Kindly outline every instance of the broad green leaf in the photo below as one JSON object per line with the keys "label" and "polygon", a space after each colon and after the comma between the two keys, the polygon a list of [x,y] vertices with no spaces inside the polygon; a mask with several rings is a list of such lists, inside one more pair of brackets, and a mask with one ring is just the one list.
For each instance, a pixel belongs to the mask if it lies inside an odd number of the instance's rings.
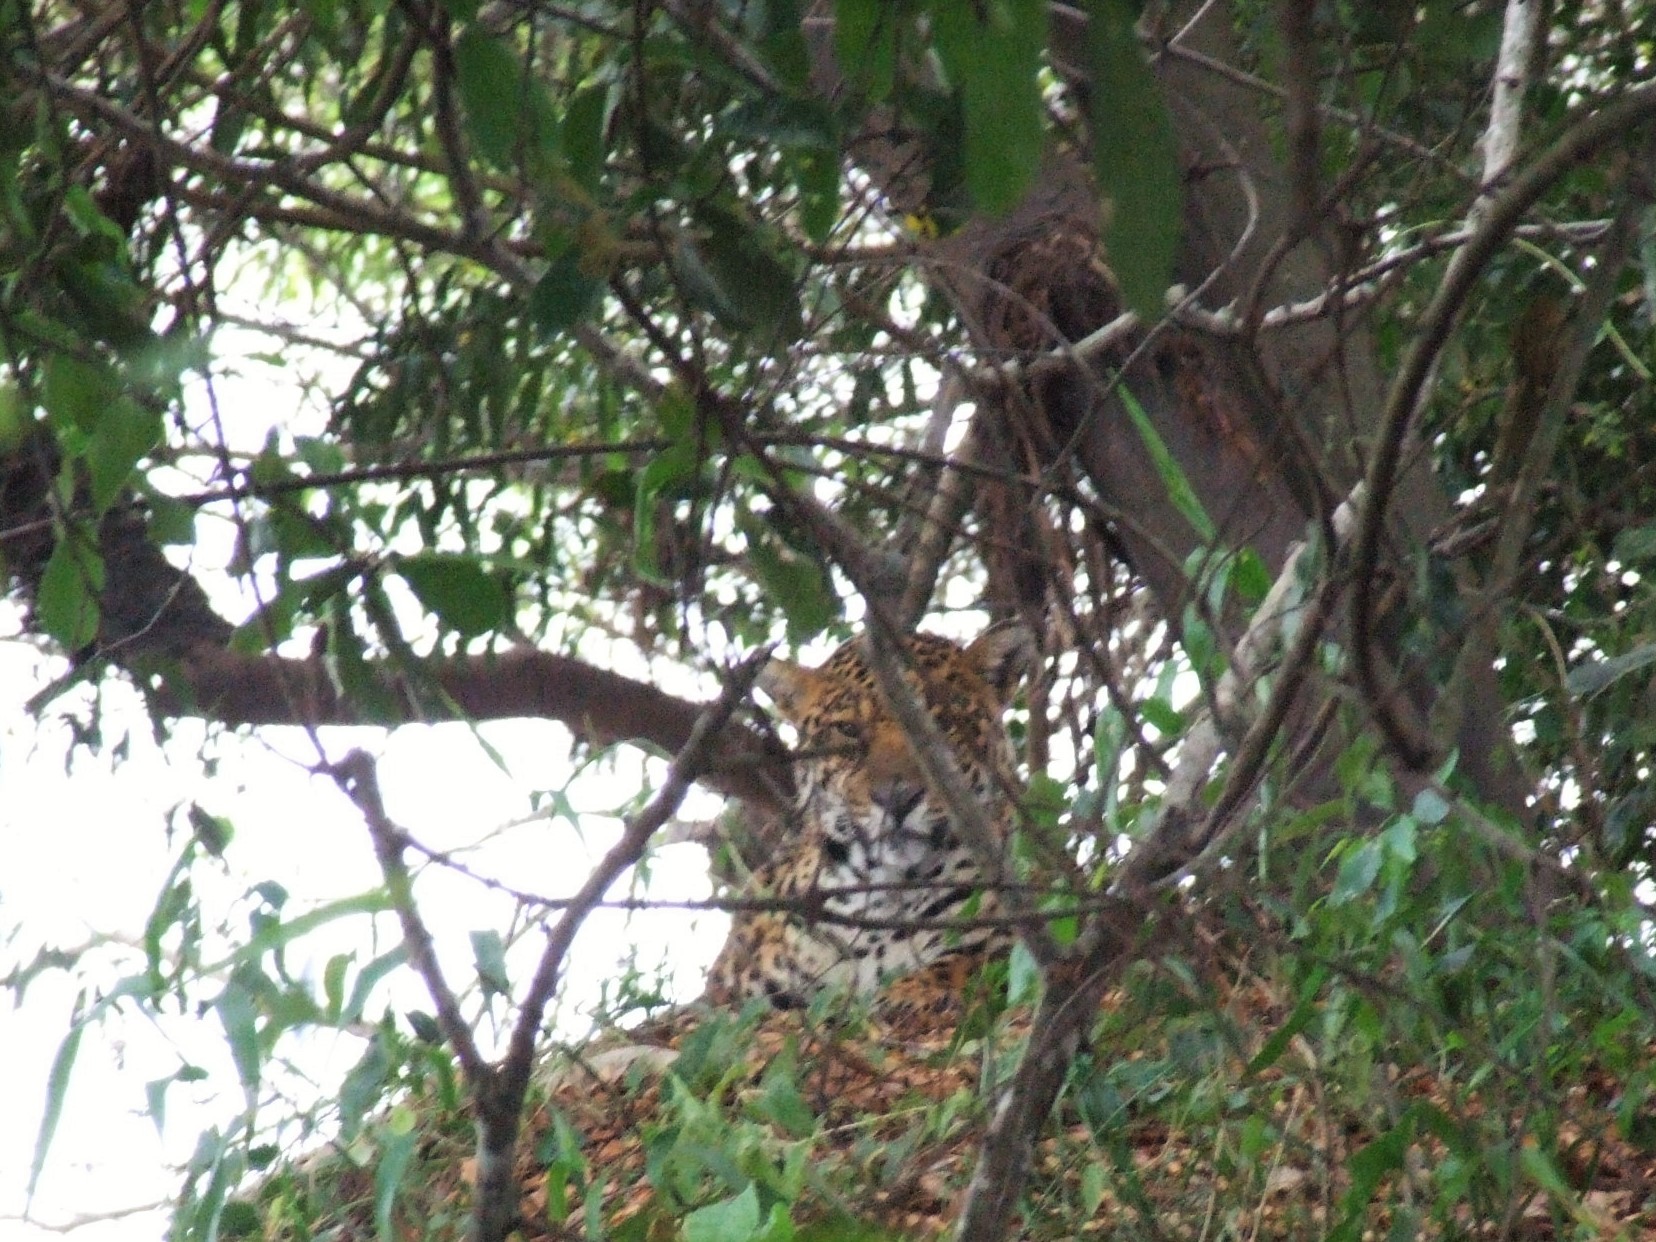
{"label": "broad green leaf", "polygon": [[750,1183],[740,1194],[697,1210],[686,1216],[683,1225],[684,1242],[749,1242],[758,1229],[760,1217],[756,1188]]}
{"label": "broad green leaf", "polygon": [[556,156],[557,127],[554,110],[544,87],[515,51],[477,26],[469,26],[455,43],[453,51],[457,82],[468,129],[478,153],[496,168],[509,172],[524,171],[534,178],[547,172]]}
{"label": "broad green leaf", "polygon": [[42,403],[54,426],[61,431],[72,427],[89,434],[97,427],[120,394],[119,380],[106,363],[54,352],[46,361],[41,386]]}
{"label": "broad green leaf", "polygon": [[837,147],[830,149],[801,151],[793,159],[800,198],[800,222],[811,241],[820,245],[827,241],[839,217],[839,187],[840,183],[839,152]]}
{"label": "broad green leaf", "polygon": [[1344,854],[1330,898],[1330,903],[1336,906],[1349,903],[1368,891],[1377,877],[1383,860],[1383,851],[1376,840],[1364,840],[1347,849]]}
{"label": "broad green leaf", "polygon": [[399,559],[396,568],[421,603],[447,626],[465,637],[475,637],[495,629],[505,621],[509,606],[507,594],[500,582],[469,557],[439,553],[426,553]]}
{"label": "broad green leaf", "polygon": [[797,1138],[807,1138],[816,1131],[816,1117],[800,1093],[791,1064],[784,1069],[778,1061],[772,1064],[764,1078],[757,1108],[764,1117],[778,1125],[787,1133]]}
{"label": "broad green leaf", "polygon": [[509,995],[511,987],[504,954],[504,944],[498,932],[491,929],[471,931],[470,938],[474,954],[474,965],[486,994]]}
{"label": "broad green leaf", "polygon": [[158,1136],[163,1135],[164,1130],[166,1091],[176,1079],[176,1075],[147,1082],[145,1087],[146,1105],[146,1112],[151,1118]]}
{"label": "broad green leaf", "polygon": [[[1634,527],[1621,531],[1614,539],[1612,558],[1623,563],[1656,560],[1656,524]],[[1648,278],[1656,280],[1656,273]],[[1656,239],[1651,244],[1656,247]]]}
{"label": "broad green leaf", "polygon": [[22,445],[30,430],[30,420],[27,406],[16,384],[9,382],[0,382],[0,455],[13,453]]}
{"label": "broad green leaf", "polygon": [[212,814],[193,801],[188,807],[187,816],[194,837],[210,855],[216,858],[222,857],[225,849],[234,836],[234,826],[227,818]]}
{"label": "broad green leaf", "polygon": [[70,531],[60,537],[43,573],[35,601],[36,618],[44,632],[70,651],[80,651],[96,638],[100,619],[100,597],[104,579],[104,564],[101,555],[76,532]]}
{"label": "broad green leaf", "polygon": [[350,965],[354,955],[345,953],[339,953],[331,956],[324,968],[323,977],[323,992],[325,1003],[325,1011],[328,1021],[336,1023],[340,1021],[343,1009],[345,974]]}
{"label": "broad green leaf", "polygon": [[574,181],[589,193],[596,194],[599,189],[606,156],[604,136],[612,87],[606,84],[583,88],[571,98],[560,125],[561,143],[569,172]]}
{"label": "broad green leaf", "polygon": [[418,1136],[415,1132],[392,1133],[383,1143],[375,1176],[374,1214],[377,1234],[381,1242],[399,1242],[403,1235],[393,1227],[392,1211],[398,1191],[418,1142]]}
{"label": "broad green leaf", "polygon": [[1579,697],[1590,696],[1603,690],[1621,678],[1656,663],[1656,643],[1647,643],[1623,654],[1608,659],[1579,665],[1569,671],[1565,684],[1570,693]]}
{"label": "broad green leaf", "polygon": [[697,213],[703,236],[682,242],[674,251],[674,268],[686,296],[732,330],[757,331],[792,341],[800,331],[801,317],[795,278],[754,225],[725,209],[709,207]]}
{"label": "broad green leaf", "polygon": [[241,1084],[250,1097],[257,1090],[262,1074],[262,1057],[256,1024],[257,1008],[253,995],[238,977],[232,976],[215,1005],[220,1017]]}
{"label": "broad green leaf", "polygon": [[359,1131],[363,1121],[380,1102],[390,1074],[392,1062],[385,1035],[381,1030],[371,1039],[361,1058],[347,1073],[340,1088],[339,1109],[342,1139],[349,1143]]}
{"label": "broad green leaf", "polygon": [[1090,0],[1088,52],[1091,69],[1090,115],[1095,175],[1107,205],[1103,236],[1107,260],[1117,279],[1124,305],[1149,322],[1160,318],[1165,309],[1166,290],[1172,282],[1182,218],[1183,187],[1177,145],[1170,114],[1134,33],[1134,7],[1122,0]]}
{"label": "broad green leaf", "polygon": [[902,17],[902,7],[887,0],[836,0],[834,7],[834,27],[837,62],[846,76],[850,88],[870,103],[878,103],[889,97],[895,84],[896,28]]}
{"label": "broad green leaf", "polygon": [[989,213],[1002,214],[1019,203],[1040,166],[1044,148],[1044,108],[1038,78],[1048,29],[1045,0],[1006,0],[980,5],[944,0],[932,8],[937,51],[962,100],[965,129],[965,179],[972,201]]}
{"label": "broad green leaf", "polygon": [[536,284],[529,297],[529,311],[536,324],[548,334],[561,333],[578,324],[594,307],[604,286],[602,281],[582,271],[580,251],[577,247],[571,247],[549,266]]}
{"label": "broad green leaf", "polygon": [[359,974],[340,1015],[344,1022],[355,1022],[362,1019],[367,1001],[373,989],[384,976],[405,963],[407,955],[406,947],[400,945],[368,963]]}
{"label": "broad green leaf", "polygon": [[779,1201],[773,1203],[763,1225],[754,1235],[754,1242],[796,1242],[796,1233],[787,1206],[784,1202]]}
{"label": "broad green leaf", "polygon": [[86,996],[83,990],[78,996],[74,1008],[69,1032],[60,1044],[48,1074],[45,1103],[37,1136],[26,1194],[26,1202],[32,1200],[61,1116],[67,1090],[84,1032],[86,1017],[84,1010]]}
{"label": "broad green leaf", "polygon": [[202,968],[202,974],[211,974],[255,962],[266,953],[279,950],[325,925],[348,916],[382,913],[393,909],[392,900],[382,888],[328,901],[304,913],[280,922],[272,921],[266,923],[242,946],[220,960]]}
{"label": "broad green leaf", "polygon": [[824,566],[767,533],[749,531],[747,555],[755,576],[769,597],[780,606],[786,618],[789,641],[797,646],[820,633],[838,614],[840,603]]}
{"label": "broad green leaf", "polygon": [[1525,1141],[1520,1148],[1520,1161],[1526,1175],[1563,1205],[1576,1204],[1577,1196],[1552,1157],[1532,1141]]}
{"label": "broad green leaf", "polygon": [[1406,1114],[1405,1120],[1386,1133],[1357,1152],[1347,1162],[1346,1168],[1351,1182],[1341,1202],[1342,1219],[1328,1235],[1329,1242],[1350,1242],[1360,1236],[1366,1209],[1384,1176],[1403,1167],[1403,1161],[1414,1127]]}
{"label": "broad green leaf", "polygon": [[1178,737],[1186,726],[1183,714],[1174,708],[1164,699],[1157,697],[1148,697],[1141,703],[1140,710],[1145,721],[1154,727],[1166,738]]}

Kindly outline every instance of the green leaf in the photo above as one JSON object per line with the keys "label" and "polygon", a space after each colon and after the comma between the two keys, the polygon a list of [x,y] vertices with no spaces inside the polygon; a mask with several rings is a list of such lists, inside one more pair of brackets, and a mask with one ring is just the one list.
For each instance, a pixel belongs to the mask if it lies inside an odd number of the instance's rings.
{"label": "green leaf", "polygon": [[339,953],[329,958],[323,973],[323,991],[325,1002],[325,1014],[329,1022],[338,1023],[341,1019],[343,1008],[345,974],[353,958],[353,954]]}
{"label": "green leaf", "polygon": [[595,305],[604,286],[603,282],[583,272],[579,247],[571,247],[555,260],[537,282],[529,298],[529,312],[534,321],[544,332],[554,335],[568,330],[584,319]]}
{"label": "green leaf", "polygon": [[343,1022],[355,1022],[361,1020],[368,999],[373,989],[384,976],[405,963],[407,956],[406,946],[399,946],[374,959],[359,974],[340,1015]]}
{"label": "green leaf", "polygon": [[1094,0],[1089,4],[1090,114],[1095,176],[1108,207],[1103,234],[1107,261],[1115,274],[1124,305],[1148,321],[1159,320],[1165,309],[1165,293],[1172,281],[1182,218],[1183,186],[1172,119],[1134,33],[1134,8],[1123,0]]}
{"label": "green leaf", "polygon": [[607,84],[584,87],[570,99],[560,127],[562,146],[570,175],[583,189],[594,194],[599,190],[606,154],[604,139],[608,107],[612,88]]}
{"label": "green leaf", "polygon": [[364,1119],[379,1103],[391,1071],[392,1060],[384,1031],[378,1031],[359,1060],[347,1073],[340,1088],[339,1109],[342,1139],[349,1143],[358,1132]]}
{"label": "green leaf", "polygon": [[1328,968],[1318,965],[1305,979],[1298,990],[1296,1006],[1282,1026],[1271,1035],[1248,1065],[1246,1072],[1250,1075],[1256,1075],[1272,1065],[1283,1053],[1294,1036],[1303,1030],[1317,1012],[1320,993],[1329,973]]}
{"label": "green leaf", "polygon": [[1205,544],[1213,544],[1217,539],[1216,527],[1207,514],[1183,470],[1160,436],[1144,409],[1128,388],[1122,386],[1120,392],[1123,402],[1174,505]]}
{"label": "green leaf", "polygon": [[374,1214],[377,1234],[381,1242],[397,1242],[403,1236],[393,1226],[392,1211],[398,1191],[418,1142],[418,1135],[412,1131],[406,1133],[392,1134],[384,1142],[375,1176]]}
{"label": "green leaf", "polygon": [[1154,727],[1166,738],[1178,737],[1186,726],[1183,714],[1174,708],[1165,700],[1158,697],[1149,697],[1142,702],[1140,710],[1145,721]]}
{"label": "green leaf", "polygon": [[85,1028],[84,1008],[86,997],[84,990],[76,999],[69,1032],[60,1044],[48,1074],[45,1104],[37,1137],[26,1193],[26,1201],[32,1201],[39,1178],[60,1120],[68,1086]]}
{"label": "green leaf", "polygon": [[55,353],[46,359],[41,390],[42,403],[54,426],[61,431],[73,428],[89,433],[95,429],[119,394],[119,384],[113,370],[102,362]]}
{"label": "green leaf", "polygon": [[262,1057],[256,1024],[257,1010],[254,996],[238,977],[232,976],[215,1005],[220,1017],[241,1084],[250,1097],[257,1089],[262,1075]]}
{"label": "green leaf", "polygon": [[760,230],[731,211],[708,206],[696,214],[702,229],[702,237],[683,241],[673,252],[674,271],[686,296],[735,331],[762,331],[790,341],[798,336],[802,320],[795,275],[774,253]]}
{"label": "green leaf", "polygon": [[1621,655],[1604,660],[1579,665],[1568,672],[1565,683],[1567,690],[1578,697],[1593,695],[1603,690],[1621,678],[1656,663],[1656,643],[1647,643]]}
{"label": "green leaf", "polygon": [[1353,1155],[1347,1163],[1350,1185],[1341,1202],[1342,1217],[1335,1229],[1328,1234],[1329,1242],[1350,1242],[1360,1236],[1366,1209],[1384,1176],[1403,1167],[1403,1161],[1414,1127],[1407,1113],[1404,1121]]}
{"label": "green leaf", "polygon": [[1330,904],[1337,906],[1349,903],[1369,890],[1378,876],[1383,859],[1383,852],[1377,840],[1363,840],[1345,852],[1330,899]]}
{"label": "green leaf", "polygon": [[475,967],[486,994],[510,995],[510,983],[504,955],[504,944],[498,932],[491,929],[471,931],[470,938],[473,949]]}
{"label": "green leaf", "polygon": [[151,1118],[159,1138],[163,1134],[164,1126],[166,1091],[176,1079],[176,1074],[165,1078],[148,1081],[145,1086],[146,1112]]}
{"label": "green leaf", "polygon": [[500,582],[486,571],[471,557],[439,553],[425,553],[397,560],[396,568],[420,602],[446,626],[469,638],[489,632],[506,621],[509,603],[507,594]]}
{"label": "green leaf", "polygon": [[1044,108],[1038,78],[1047,31],[1045,0],[1001,0],[986,4],[969,4],[946,0],[932,9],[937,51],[952,82],[960,91],[965,128],[965,183],[974,202],[985,211],[1000,215],[1017,205],[1038,171],[1044,150]]}
{"label": "green leaf", "polygon": [[762,1116],[779,1126],[788,1134],[797,1138],[806,1138],[816,1132],[816,1117],[800,1092],[794,1076],[794,1067],[777,1060],[767,1070],[756,1106]]}
{"label": "green leaf", "polygon": [[684,1242],[748,1242],[758,1230],[760,1213],[756,1189],[751,1182],[740,1194],[697,1210],[686,1216],[683,1223]]}
{"label": "green leaf", "polygon": [[747,557],[756,578],[769,598],[779,604],[787,620],[789,642],[798,645],[819,634],[838,614],[840,604],[825,566],[794,549],[767,531],[756,521],[744,524],[748,540]]}
{"label": "green leaf", "polygon": [[210,813],[195,802],[190,803],[187,814],[193,836],[213,858],[222,858],[225,849],[234,836],[234,825],[227,818]]}
{"label": "green leaf", "polygon": [[99,600],[104,581],[104,564],[101,555],[73,529],[62,533],[44,570],[35,599],[36,617],[43,631],[70,651],[80,651],[97,637],[100,616]]}
{"label": "green leaf", "polygon": [[0,382],[0,456],[12,454],[22,446],[31,429],[30,406],[25,401],[16,384],[8,382]]}
{"label": "green leaf", "polygon": [[211,974],[256,962],[263,955],[283,948],[320,927],[347,916],[380,913],[394,909],[390,897],[382,888],[326,902],[298,916],[280,922],[270,921],[261,926],[248,942],[220,960],[202,968],[202,974]]}
{"label": "green leaf", "polygon": [[1531,1142],[1524,1142],[1520,1148],[1520,1162],[1525,1173],[1530,1179],[1562,1204],[1573,1205],[1577,1197],[1551,1155]]}
{"label": "green leaf", "polygon": [[852,90],[861,94],[867,103],[879,103],[891,95],[895,81],[896,46],[895,33],[902,9],[889,0],[836,0],[834,8],[834,28],[836,57]]}
{"label": "green leaf", "polygon": [[793,160],[800,197],[800,220],[810,241],[820,245],[827,241],[839,217],[839,192],[840,178],[839,151],[836,145],[833,149],[801,151]]}
{"label": "green leaf", "polygon": [[1442,822],[1447,816],[1451,808],[1442,795],[1432,788],[1423,788],[1417,793],[1410,813],[1413,819],[1421,825],[1434,826]]}
{"label": "green leaf", "polygon": [[556,157],[557,126],[549,95],[518,54],[477,26],[469,26],[455,43],[453,53],[457,82],[469,133],[480,156],[503,172],[523,171],[534,177],[546,174]]}

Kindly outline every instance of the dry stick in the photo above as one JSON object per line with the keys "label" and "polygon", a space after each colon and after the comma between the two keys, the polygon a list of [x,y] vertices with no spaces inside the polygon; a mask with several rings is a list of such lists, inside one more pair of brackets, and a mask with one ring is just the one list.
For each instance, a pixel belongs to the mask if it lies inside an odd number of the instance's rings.
{"label": "dry stick", "polygon": [[1506,188],[1491,199],[1470,241],[1451,261],[1436,295],[1423,315],[1388,396],[1364,485],[1366,494],[1355,540],[1351,610],[1354,656],[1359,683],[1386,741],[1412,769],[1423,770],[1431,765],[1432,744],[1401,718],[1378,666],[1374,640],[1375,590],[1385,510],[1394,488],[1409,427],[1431,371],[1479,277],[1521,217],[1565,173],[1606,146],[1626,138],[1628,131],[1656,119],[1656,83],[1645,83],[1572,126]]}
{"label": "dry stick", "polygon": [[469,1236],[472,1242],[503,1242],[517,1222],[520,1197],[515,1168],[516,1143],[539,1031],[546,1009],[558,987],[567,954],[581,926],[619,876],[640,860],[651,837],[675,812],[704,765],[714,741],[749,691],[769,652],[761,650],[729,673],[720,697],[701,714],[651,802],[625,825],[622,835],[569,902],[552,930],[521,1006],[506,1054],[497,1066],[483,1060],[437,962],[430,935],[413,904],[411,882],[402,854],[407,838],[385,815],[370,756],[356,750],[334,769],[336,779],[363,812],[415,966],[433,997],[441,1031],[454,1047],[471,1092],[478,1130],[474,1201]]}
{"label": "dry stick", "polygon": [[436,956],[433,939],[413,900],[411,875],[402,857],[409,838],[387,815],[378,782],[376,760],[359,748],[331,767],[331,776],[360,812],[370,833],[377,860],[401,927],[411,964],[425,984],[435,1006],[438,1026],[454,1051],[470,1088],[478,1090],[490,1071],[461,1012],[457,996],[447,982]]}

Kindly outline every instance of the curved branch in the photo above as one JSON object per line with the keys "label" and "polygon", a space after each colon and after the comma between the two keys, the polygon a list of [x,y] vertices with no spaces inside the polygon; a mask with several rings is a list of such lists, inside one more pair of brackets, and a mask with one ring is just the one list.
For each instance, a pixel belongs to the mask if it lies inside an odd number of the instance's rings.
{"label": "curved branch", "polygon": [[1570,128],[1486,206],[1473,237],[1452,259],[1437,293],[1423,315],[1384,406],[1374,451],[1364,482],[1366,497],[1354,545],[1354,586],[1351,604],[1354,656],[1359,683],[1389,744],[1416,770],[1430,765],[1431,747],[1399,715],[1381,679],[1374,648],[1375,591],[1384,514],[1397,478],[1407,433],[1431,371],[1479,277],[1525,212],[1566,172],[1636,128],[1656,120],[1656,82],[1640,85]]}

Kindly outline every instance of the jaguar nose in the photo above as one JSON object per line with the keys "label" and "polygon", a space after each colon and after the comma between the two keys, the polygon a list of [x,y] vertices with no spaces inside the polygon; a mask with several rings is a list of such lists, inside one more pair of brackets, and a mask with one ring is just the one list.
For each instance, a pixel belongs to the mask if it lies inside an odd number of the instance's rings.
{"label": "jaguar nose", "polygon": [[925,793],[923,785],[913,781],[894,778],[876,783],[871,790],[872,800],[896,822],[901,823],[923,798]]}

